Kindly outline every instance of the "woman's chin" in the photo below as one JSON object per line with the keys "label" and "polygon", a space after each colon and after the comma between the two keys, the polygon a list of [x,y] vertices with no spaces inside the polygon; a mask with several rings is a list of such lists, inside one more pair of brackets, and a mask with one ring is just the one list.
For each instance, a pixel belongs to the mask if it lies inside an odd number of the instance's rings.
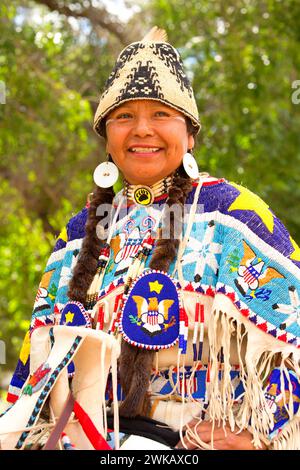
{"label": "woman's chin", "polygon": [[130,172],[127,166],[125,173],[123,172],[125,178],[129,183],[134,184],[142,184],[151,185],[164,178],[164,177],[169,175],[169,173],[165,175],[162,172],[160,167],[158,173],[158,167],[156,164],[154,168],[145,167],[145,165],[141,165],[140,168],[138,165],[133,168],[130,168]]}
{"label": "woman's chin", "polygon": [[154,184],[158,181],[164,178],[164,177],[159,174],[155,173],[151,174],[145,174],[145,168],[144,171],[140,173],[140,172],[133,173],[135,174],[125,176],[125,179],[131,184],[135,184],[135,185],[139,184],[143,185],[142,184],[150,186]]}

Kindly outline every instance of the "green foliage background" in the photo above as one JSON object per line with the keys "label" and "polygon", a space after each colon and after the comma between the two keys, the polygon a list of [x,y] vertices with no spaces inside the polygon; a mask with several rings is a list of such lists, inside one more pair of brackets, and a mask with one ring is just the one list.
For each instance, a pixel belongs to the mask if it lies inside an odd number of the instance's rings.
{"label": "green foliage background", "polygon": [[6,104],[0,104],[0,337],[6,344],[7,364],[0,367],[3,372],[11,369],[15,363],[22,340],[29,323],[33,303],[39,280],[56,237],[69,218],[84,206],[88,193],[93,189],[92,170],[105,156],[104,143],[92,132],[92,121],[98,98],[118,54],[125,45],[142,37],[149,28],[156,24],[166,29],[171,43],[180,50],[189,75],[192,80],[202,122],[202,130],[198,139],[196,154],[201,169],[244,185],[261,196],[284,222],[295,240],[300,241],[300,170],[300,105],[292,102],[293,82],[300,79],[300,3],[296,0],[228,0],[152,0],[126,3],[136,11],[126,23],[106,11],[105,2],[101,3],[103,23],[95,16],[86,14],[87,1],[12,1],[0,4],[0,81],[5,82]]}

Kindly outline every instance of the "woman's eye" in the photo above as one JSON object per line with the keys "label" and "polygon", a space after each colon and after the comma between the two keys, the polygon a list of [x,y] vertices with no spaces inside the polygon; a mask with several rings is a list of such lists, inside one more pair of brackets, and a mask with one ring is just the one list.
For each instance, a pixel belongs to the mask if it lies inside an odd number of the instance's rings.
{"label": "woman's eye", "polygon": [[158,111],[157,110],[156,115],[159,115],[161,118],[161,116],[166,117],[170,116],[169,115],[167,112],[163,111]]}
{"label": "woman's eye", "polygon": [[119,114],[115,117],[118,119],[127,119],[132,117],[130,113],[122,113],[120,114]]}

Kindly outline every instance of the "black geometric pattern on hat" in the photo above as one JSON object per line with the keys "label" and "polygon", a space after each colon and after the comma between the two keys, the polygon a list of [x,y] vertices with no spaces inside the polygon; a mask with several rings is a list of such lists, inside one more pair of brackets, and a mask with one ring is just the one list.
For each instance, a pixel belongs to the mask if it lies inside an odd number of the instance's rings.
{"label": "black geometric pattern on hat", "polygon": [[124,88],[120,90],[120,95],[118,96],[116,101],[117,103],[121,101],[139,97],[157,99],[164,99],[164,96],[162,92],[157,73],[155,67],[151,66],[152,62],[148,60],[146,64],[144,64],[140,61],[137,62],[137,67],[133,67],[130,74],[126,78],[126,80]]}
{"label": "black geometric pattern on hat", "polygon": [[155,43],[150,46],[153,49],[153,53],[159,57],[165,64],[169,69],[171,74],[175,75],[176,79],[179,84],[182,91],[185,89],[188,91],[190,97],[192,97],[193,91],[190,83],[184,71],[183,67],[183,63],[180,56],[174,48],[168,44],[164,43]]}
{"label": "black geometric pattern on hat", "polygon": [[[83,338],[81,336],[77,336],[74,341],[70,349],[66,355],[51,375],[47,383],[41,393],[36,403],[32,413],[25,427],[30,427],[34,425],[46,400],[47,397],[59,374],[70,361],[77,349],[80,343]],[[15,447],[17,449],[21,448],[24,442],[30,431],[24,431],[21,435]]]}
{"label": "black geometric pattern on hat", "polygon": [[132,58],[137,54],[139,50],[145,48],[145,44],[139,43],[135,44],[133,44],[128,46],[120,55],[117,60],[115,66],[113,70],[109,76],[106,82],[102,96],[105,96],[112,85],[113,85],[114,81],[120,77],[120,72],[127,62],[131,61]]}

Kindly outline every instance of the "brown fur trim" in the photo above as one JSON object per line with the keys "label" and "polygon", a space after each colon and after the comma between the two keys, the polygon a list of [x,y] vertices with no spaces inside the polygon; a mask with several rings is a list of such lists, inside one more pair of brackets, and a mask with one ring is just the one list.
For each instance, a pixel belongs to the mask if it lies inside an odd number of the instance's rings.
{"label": "brown fur trim", "polygon": [[149,384],[149,379],[151,374],[154,351],[149,351],[139,348],[136,354],[136,347],[132,347],[135,358],[134,362],[129,364],[133,366],[133,372],[130,383],[130,387],[123,402],[120,407],[120,415],[124,417],[134,417],[138,415],[148,415],[150,411],[150,401],[147,395]]}
{"label": "brown fur trim", "polygon": [[104,188],[97,187],[93,193],[93,196],[90,204],[86,226],[86,232],[80,252],[78,261],[74,269],[74,273],[69,285],[68,295],[69,299],[78,301],[85,304],[86,294],[96,272],[99,253],[103,241],[98,238],[96,234],[96,228],[98,223],[101,223],[101,217],[96,216],[96,210],[102,203],[111,204],[114,196],[113,188],[104,189]]}

